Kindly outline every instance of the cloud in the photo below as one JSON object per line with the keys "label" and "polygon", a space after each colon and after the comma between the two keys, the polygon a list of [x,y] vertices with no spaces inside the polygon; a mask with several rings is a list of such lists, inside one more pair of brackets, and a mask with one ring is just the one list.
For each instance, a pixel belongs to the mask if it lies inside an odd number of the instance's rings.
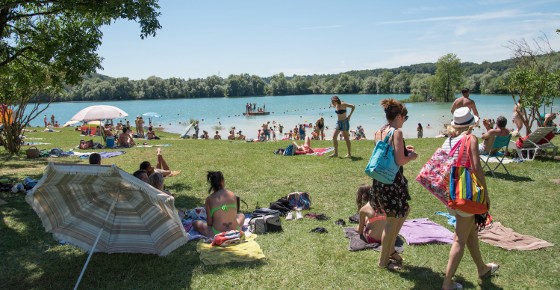
{"label": "cloud", "polygon": [[531,17],[560,16],[560,13],[521,13],[516,10],[505,10],[501,11],[478,14],[459,16],[435,17],[415,19],[402,20],[388,21],[382,22],[379,24],[399,24],[418,23],[433,22],[456,21],[464,20],[471,21],[476,21],[491,20],[509,18]]}
{"label": "cloud", "polygon": [[342,25],[324,25],[326,26],[322,26],[304,27],[299,29],[302,30],[316,30],[329,29],[333,29],[345,27]]}

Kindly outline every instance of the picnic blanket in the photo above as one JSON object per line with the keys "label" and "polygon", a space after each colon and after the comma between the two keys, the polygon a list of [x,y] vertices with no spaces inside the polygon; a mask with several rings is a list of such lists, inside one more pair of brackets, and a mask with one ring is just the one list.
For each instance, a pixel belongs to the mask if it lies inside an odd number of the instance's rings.
{"label": "picnic blanket", "polygon": [[200,259],[204,265],[211,265],[232,263],[245,262],[253,262],[266,258],[258,243],[255,240],[257,235],[253,234],[246,237],[246,241],[241,243],[224,247],[214,246],[209,243],[200,240],[197,245],[197,251],[199,254]]}
{"label": "picnic blanket", "polygon": [[505,227],[499,222],[494,222],[492,225],[487,227],[478,233],[479,239],[484,242],[507,250],[534,250],[547,247],[552,247],[554,244],[545,241],[532,236],[520,234],[515,232],[510,228]]}
{"label": "picnic blanket", "polygon": [[454,234],[450,231],[444,227],[438,224],[431,221],[427,218],[419,218],[405,221],[401,229],[400,233],[406,240],[407,244],[412,245],[435,243],[451,244],[453,242]]}
{"label": "picnic blanket", "polygon": [[[327,148],[313,148],[313,151],[314,152],[305,154],[306,155],[322,156],[323,155],[332,151],[334,151],[334,147],[329,147]],[[298,154],[297,152],[296,154]]]}
{"label": "picnic blanket", "polygon": [[[370,249],[376,251],[381,251],[381,243],[368,243],[361,238],[355,227],[346,227],[348,228],[343,228],[346,238],[350,239],[348,247],[348,251],[353,251],[366,250]],[[395,249],[398,253],[402,253],[404,250],[404,241],[398,235],[395,244]]]}
{"label": "picnic blanket", "polygon": [[[102,159],[104,159],[119,156],[126,153],[125,151],[112,151],[108,152],[98,152],[100,155]],[[87,159],[92,154],[96,152],[79,152],[71,151],[73,154],[79,156],[79,158],[83,159]]]}

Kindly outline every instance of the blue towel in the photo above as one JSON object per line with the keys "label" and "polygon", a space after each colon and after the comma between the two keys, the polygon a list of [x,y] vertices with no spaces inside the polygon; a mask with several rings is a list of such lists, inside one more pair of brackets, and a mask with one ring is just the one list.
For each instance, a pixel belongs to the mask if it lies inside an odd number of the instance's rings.
{"label": "blue towel", "polygon": [[443,212],[439,211],[434,213],[440,215],[441,215],[447,218],[448,220],[448,224],[454,226],[452,227],[456,227],[456,218],[448,213],[447,212]]}

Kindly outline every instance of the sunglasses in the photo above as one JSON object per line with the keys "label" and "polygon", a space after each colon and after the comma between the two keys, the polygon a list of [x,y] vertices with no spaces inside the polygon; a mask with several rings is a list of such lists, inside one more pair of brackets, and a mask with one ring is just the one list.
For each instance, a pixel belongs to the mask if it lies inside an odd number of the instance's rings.
{"label": "sunglasses", "polygon": [[409,116],[408,115],[406,115],[402,117],[405,119],[403,120],[407,121]]}

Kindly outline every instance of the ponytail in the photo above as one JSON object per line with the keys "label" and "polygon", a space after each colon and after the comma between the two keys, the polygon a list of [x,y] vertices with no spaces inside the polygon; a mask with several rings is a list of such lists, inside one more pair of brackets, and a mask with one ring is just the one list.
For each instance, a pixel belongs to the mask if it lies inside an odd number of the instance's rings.
{"label": "ponytail", "polygon": [[217,191],[223,188],[222,186],[222,182],[224,179],[222,172],[218,171],[208,171],[207,177],[207,181],[211,186],[208,191],[210,193],[213,191]]}

